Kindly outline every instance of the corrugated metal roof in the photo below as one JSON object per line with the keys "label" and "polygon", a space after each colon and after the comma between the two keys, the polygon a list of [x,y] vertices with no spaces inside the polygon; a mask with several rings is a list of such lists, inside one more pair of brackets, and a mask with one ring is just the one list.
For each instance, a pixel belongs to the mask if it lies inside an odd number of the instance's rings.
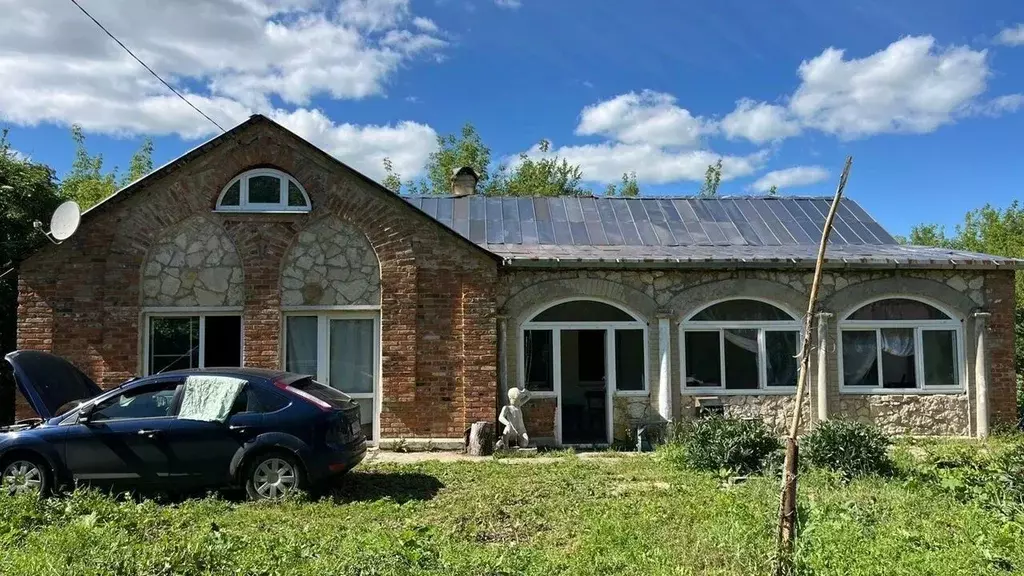
{"label": "corrugated metal roof", "polygon": [[[821,231],[832,199],[815,197],[651,197],[631,198],[579,197],[428,197],[405,197],[407,201],[464,237],[516,266],[547,266],[736,267],[757,266],[813,268]],[[839,206],[825,261],[829,267],[889,268],[898,267],[937,268],[1024,268],[1024,260],[936,248],[901,245],[854,201],[845,197]]]}
{"label": "corrugated metal roof", "polygon": [[[816,244],[831,202],[828,198],[760,197],[678,198],[666,197],[618,198],[593,197],[407,197],[407,201],[475,243],[481,245],[631,246],[795,246]],[[853,200],[843,199],[836,217],[832,241],[836,245],[878,245],[895,244],[895,240]]]}

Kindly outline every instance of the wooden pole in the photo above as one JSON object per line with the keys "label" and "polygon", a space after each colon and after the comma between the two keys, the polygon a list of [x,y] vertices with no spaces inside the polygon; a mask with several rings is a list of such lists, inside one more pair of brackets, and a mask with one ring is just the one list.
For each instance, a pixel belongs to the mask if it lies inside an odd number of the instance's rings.
{"label": "wooden pole", "polygon": [[781,491],[777,541],[776,575],[781,576],[791,573],[793,545],[796,536],[797,504],[797,472],[798,450],[797,438],[800,425],[800,419],[809,369],[813,317],[816,306],[825,253],[833,223],[852,165],[852,157],[847,157],[840,180],[822,231],[808,304],[803,325],[803,340],[800,352],[798,384],[796,393],[794,410],[787,439]]}

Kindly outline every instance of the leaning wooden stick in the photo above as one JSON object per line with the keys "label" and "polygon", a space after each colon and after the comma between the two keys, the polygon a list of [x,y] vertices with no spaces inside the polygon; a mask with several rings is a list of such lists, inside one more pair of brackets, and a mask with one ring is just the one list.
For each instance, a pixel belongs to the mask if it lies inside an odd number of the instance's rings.
{"label": "leaning wooden stick", "polygon": [[799,372],[794,411],[787,440],[782,481],[777,541],[776,575],[780,576],[791,573],[793,545],[796,534],[797,472],[798,453],[797,438],[800,425],[801,410],[809,369],[812,321],[816,306],[825,253],[834,218],[839,206],[852,164],[852,157],[847,157],[833,201],[823,227],[808,304],[803,325],[803,340],[799,356]]}

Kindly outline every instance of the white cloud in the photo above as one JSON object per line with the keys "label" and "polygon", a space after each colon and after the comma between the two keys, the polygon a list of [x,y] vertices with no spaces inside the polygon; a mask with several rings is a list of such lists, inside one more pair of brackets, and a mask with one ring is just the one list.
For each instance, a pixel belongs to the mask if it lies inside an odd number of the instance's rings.
{"label": "white cloud", "polygon": [[751,188],[759,192],[766,192],[774,186],[781,190],[783,189],[811,185],[826,180],[829,176],[829,171],[821,166],[798,166],[766,173],[752,184]]}
{"label": "white cloud", "polygon": [[799,134],[801,129],[785,107],[771,104],[744,99],[739,101],[735,110],[722,119],[720,126],[725,135],[732,139],[743,138],[758,144],[787,138]]}
{"label": "white cloud", "polygon": [[522,4],[521,0],[495,0],[495,4],[499,7],[514,10],[520,8]]}
{"label": "white cloud", "polygon": [[[308,109],[313,98],[358,99],[381,94],[398,68],[418,58],[436,56],[446,44],[434,22],[411,14],[410,0],[194,0],[185,5],[158,0],[128,0],[105,2],[90,0],[82,5],[141,58],[226,129],[256,112],[293,120],[318,117],[317,132],[330,149],[353,155],[353,164],[373,174],[375,169],[362,159],[377,157],[383,149],[411,177],[422,169],[409,158],[425,156],[422,143],[425,126],[412,123],[381,126],[334,125],[318,111]],[[209,136],[218,130],[169,92],[72,5],[57,9],[17,0],[0,0],[0,78],[4,79],[0,97],[0,120],[22,125],[79,123],[89,133],[175,135],[190,139]],[[353,137],[353,146],[341,146],[334,137]]]}
{"label": "white cloud", "polygon": [[1007,113],[1013,113],[1020,109],[1024,104],[1024,94],[1017,93],[1000,96],[992,99],[972,106],[971,113],[993,117],[997,117]]}
{"label": "white cloud", "polygon": [[577,135],[602,135],[627,144],[649,144],[655,146],[691,146],[697,144],[701,135],[715,129],[702,119],[694,117],[688,110],[676,106],[674,95],[645,90],[639,93],[630,92],[584,108],[576,131]]}
{"label": "white cloud", "polygon": [[[757,171],[767,156],[762,152],[746,156],[724,156],[709,150],[673,150],[646,144],[634,144],[606,142],[600,144],[554,147],[549,150],[548,156],[556,155],[573,164],[578,164],[587,180],[604,183],[619,181],[625,172],[636,172],[638,180],[643,183],[661,184],[686,180],[702,182],[706,168],[721,158],[723,162],[722,179],[728,180],[749,175]],[[532,157],[544,157],[538,147],[534,146],[526,154]]]}
{"label": "white cloud", "polygon": [[413,25],[418,29],[429,34],[437,34],[439,31],[439,27],[431,19],[424,17],[415,17],[412,21]]}
{"label": "white cloud", "polygon": [[1008,46],[1017,46],[1024,45],[1024,24],[1017,24],[1016,26],[1004,29],[996,36],[995,41],[1000,44]]}
{"label": "white cloud", "polygon": [[789,110],[806,126],[849,139],[884,133],[927,133],[954,121],[985,91],[989,72],[986,50],[976,51],[965,46],[939,48],[931,36],[904,38],[865,58],[846,60],[844,50],[829,48],[817,57],[801,63],[798,72],[802,82],[790,99]]}
{"label": "white cloud", "polygon": [[429,154],[436,149],[437,133],[427,125],[407,121],[391,126],[360,126],[349,124],[336,124],[319,110],[303,110],[289,112],[278,111],[271,115],[274,120],[366,175],[378,180],[384,178],[383,159],[389,156],[396,172],[407,178],[419,175]]}

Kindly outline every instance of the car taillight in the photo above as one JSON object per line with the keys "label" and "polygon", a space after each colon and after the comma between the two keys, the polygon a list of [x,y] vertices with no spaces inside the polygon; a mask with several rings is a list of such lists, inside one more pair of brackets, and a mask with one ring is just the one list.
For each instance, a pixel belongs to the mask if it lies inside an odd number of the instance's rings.
{"label": "car taillight", "polygon": [[274,382],[275,386],[284,391],[291,394],[306,400],[312,403],[318,407],[323,411],[328,412],[333,410],[332,406],[326,402],[318,398],[299,389],[290,386],[278,380]]}

